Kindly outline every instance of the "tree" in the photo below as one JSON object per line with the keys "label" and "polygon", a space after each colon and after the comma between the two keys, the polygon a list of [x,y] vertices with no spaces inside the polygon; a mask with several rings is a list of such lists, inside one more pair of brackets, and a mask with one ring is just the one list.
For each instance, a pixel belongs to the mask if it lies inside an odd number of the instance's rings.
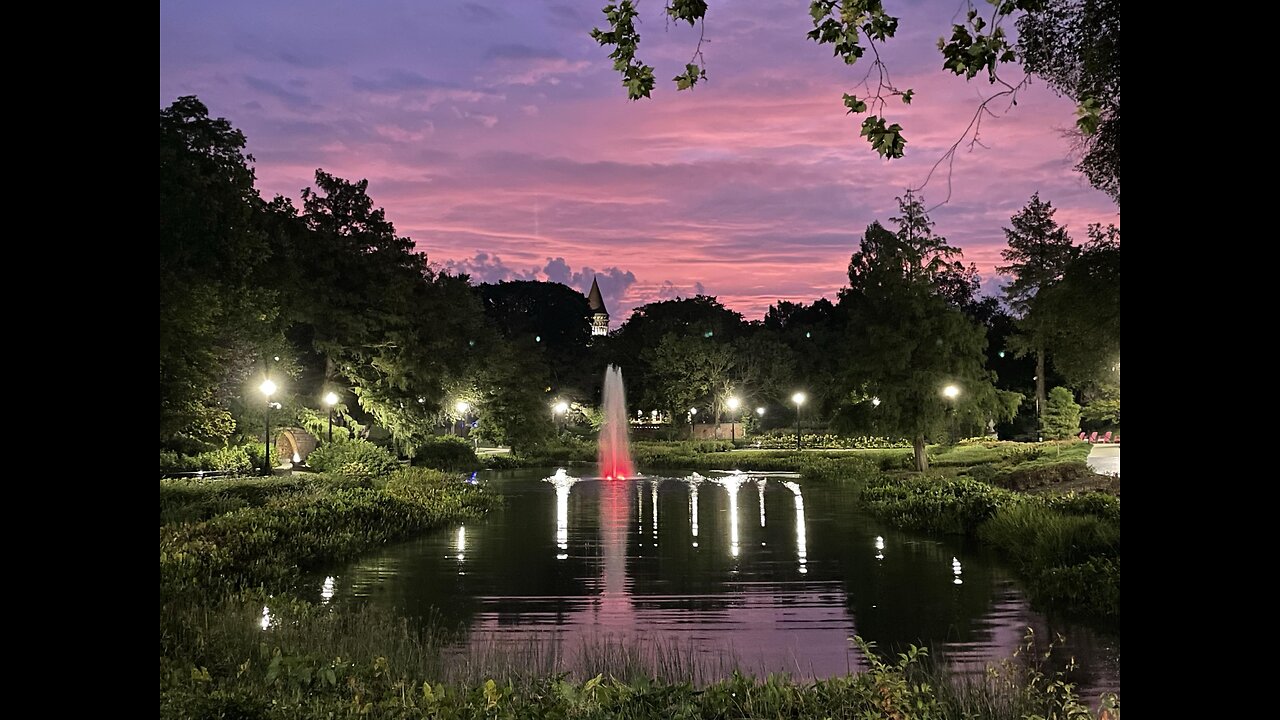
{"label": "tree", "polygon": [[1036,9],[1018,19],[1019,49],[1025,70],[1045,80],[1051,88],[1077,102],[1079,119],[1076,127],[1082,157],[1076,169],[1084,173],[1094,187],[1105,192],[1120,204],[1120,0],[1042,0]]}
{"label": "tree", "polygon": [[[851,403],[870,405],[874,397],[880,401],[872,411],[880,430],[912,439],[917,470],[928,470],[925,443],[946,425],[962,419],[1011,417],[1020,396],[995,390],[991,374],[984,368],[985,330],[948,302],[940,277],[952,271],[960,252],[934,233],[928,218],[911,207],[920,201],[910,196],[899,199],[898,233],[893,233],[872,222],[849,264],[850,287],[841,294],[841,304],[848,308],[847,350],[844,364]],[[951,384],[960,389],[959,397],[947,398],[942,389]]]}
{"label": "tree", "polygon": [[1060,280],[1037,300],[1033,315],[1037,325],[1045,327],[1046,348],[1053,358],[1053,364],[1069,383],[1077,387],[1118,385],[1120,348],[1120,230],[1114,226],[1091,225],[1088,229],[1088,240],[1078,255],[1067,265]]}
{"label": "tree", "polygon": [[1003,229],[1008,245],[1000,254],[1008,264],[996,268],[997,272],[1013,275],[1013,279],[1004,289],[1007,304],[1025,321],[1022,325],[1024,341],[1019,345],[1020,354],[1033,353],[1036,359],[1036,413],[1042,419],[1046,400],[1046,346],[1052,326],[1043,313],[1032,313],[1037,296],[1059,280],[1077,252],[1064,226],[1059,226],[1053,218],[1056,211],[1049,202],[1041,200],[1037,191],[1020,211],[1011,217],[1011,228]]}
{"label": "tree", "polygon": [[1049,394],[1047,405],[1041,419],[1041,435],[1048,440],[1060,440],[1072,437],[1078,434],[1080,430],[1080,424],[1081,406],[1076,403],[1070,390],[1064,387],[1059,386],[1054,388]]}
{"label": "tree", "polygon": [[[993,101],[1007,99],[1012,107],[1032,74],[1043,78],[1053,89],[1077,102],[1077,130],[1082,138],[1083,158],[1078,168],[1097,187],[1119,201],[1119,0],[986,0],[990,10],[985,15],[971,4],[962,22],[953,25],[950,37],[937,40],[944,70],[970,80],[982,74],[995,91],[981,102],[961,135],[935,165],[935,169],[953,157],[967,137],[971,146],[978,144],[981,122]],[[903,157],[907,142],[900,124],[888,121],[891,100],[910,104],[915,94],[913,89],[896,87],[879,48],[897,33],[900,19],[888,13],[881,0],[812,0],[808,6],[813,28],[807,38],[832,47],[834,55],[852,67],[870,51],[869,67],[858,94],[845,93],[841,99],[848,114],[864,115],[859,133],[880,156],[890,159]],[[655,85],[654,68],[638,58],[637,8],[632,0],[619,0],[604,7],[605,28],[592,28],[590,36],[602,46],[612,48],[609,55],[631,101],[650,97]],[[678,90],[691,89],[707,78],[702,35],[689,60],[672,80]],[[706,24],[707,0],[669,0],[664,8],[668,21]],[[1020,62],[1029,76],[1011,84],[1000,75],[1001,65]],[[1011,45],[1004,25],[1016,20],[1020,39]]]}
{"label": "tree", "polygon": [[645,403],[663,408],[674,418],[700,404],[716,406],[718,396],[729,386],[736,361],[734,354],[729,346],[711,337],[690,337],[670,332],[656,346],[645,351],[642,358],[649,364],[651,375],[649,388],[644,398]]}
{"label": "tree", "polygon": [[278,297],[261,280],[269,261],[269,244],[256,220],[262,204],[254,185],[252,157],[244,153],[245,137],[224,119],[210,119],[207,108],[195,97],[187,96],[160,111],[160,241],[159,245],[160,335],[160,445],[190,453],[223,444],[235,428],[228,404],[243,391],[243,384],[259,359],[258,349],[278,336]]}

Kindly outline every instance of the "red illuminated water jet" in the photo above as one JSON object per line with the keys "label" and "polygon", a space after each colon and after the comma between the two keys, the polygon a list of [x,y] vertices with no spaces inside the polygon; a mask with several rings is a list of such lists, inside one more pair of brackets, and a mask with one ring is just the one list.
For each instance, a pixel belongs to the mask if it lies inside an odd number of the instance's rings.
{"label": "red illuminated water jet", "polygon": [[635,475],[629,450],[628,429],[628,418],[624,386],[620,368],[610,365],[606,370],[604,381],[602,402],[603,418],[599,434],[598,447],[598,460],[601,474],[608,480],[624,480]]}

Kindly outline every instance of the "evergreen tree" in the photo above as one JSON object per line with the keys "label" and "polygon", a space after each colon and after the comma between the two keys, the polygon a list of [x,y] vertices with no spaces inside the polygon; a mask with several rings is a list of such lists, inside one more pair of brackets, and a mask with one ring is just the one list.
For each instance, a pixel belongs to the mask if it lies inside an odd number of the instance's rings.
{"label": "evergreen tree", "polygon": [[1036,360],[1036,407],[1038,416],[1043,417],[1046,400],[1046,346],[1051,325],[1033,312],[1037,296],[1059,280],[1076,253],[1065,227],[1059,226],[1052,217],[1056,211],[1049,202],[1043,201],[1036,192],[1024,207],[1011,218],[1011,228],[1003,229],[1009,246],[1000,253],[1007,264],[996,268],[997,272],[1012,275],[1013,279],[1004,289],[1006,301],[1014,312],[1024,319],[1020,354],[1034,353]]}
{"label": "evergreen tree", "polygon": [[1049,394],[1047,405],[1041,419],[1041,435],[1046,440],[1060,440],[1072,437],[1078,434],[1080,430],[1080,424],[1081,406],[1076,402],[1070,390],[1060,386],[1054,388]]}

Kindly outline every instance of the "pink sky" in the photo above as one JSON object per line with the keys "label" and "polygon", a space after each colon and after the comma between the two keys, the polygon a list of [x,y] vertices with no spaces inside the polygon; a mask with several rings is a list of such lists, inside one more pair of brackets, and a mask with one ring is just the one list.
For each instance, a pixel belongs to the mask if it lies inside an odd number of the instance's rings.
{"label": "pink sky", "polygon": [[[867,68],[845,66],[807,38],[807,2],[759,0],[711,4],[704,48],[710,81],[679,94],[668,81],[687,62],[698,36],[685,26],[665,25],[656,1],[642,2],[640,59],[655,66],[660,81],[652,100],[629,103],[604,51],[587,34],[602,18],[596,1],[559,4],[519,3],[161,2],[161,105],[191,93],[246,132],[263,194],[296,197],[318,167],[350,179],[368,178],[373,199],[436,265],[487,280],[534,277],[562,281],[585,291],[597,273],[616,325],[635,304],[702,291],[755,319],[778,299],[809,302],[844,285],[847,262],[868,222],[894,215],[896,195],[923,182],[931,166],[960,135],[989,85],[944,74],[935,41],[948,31],[958,9],[948,2],[886,2],[902,19],[899,34],[882,50],[899,87],[915,88],[913,105],[890,104],[889,121],[902,123],[908,141],[906,158],[884,162],[857,135],[859,121],[843,113],[842,92],[855,92]],[[1072,104],[1037,84],[1020,95],[1018,106],[984,122],[981,147],[957,154],[949,201],[932,212],[938,231],[963,248],[991,289],[1008,218],[1036,191],[1060,209],[1057,216],[1082,241],[1086,223],[1119,223],[1119,208],[1071,169]],[[947,194],[944,174],[923,189],[929,205],[943,201]]]}

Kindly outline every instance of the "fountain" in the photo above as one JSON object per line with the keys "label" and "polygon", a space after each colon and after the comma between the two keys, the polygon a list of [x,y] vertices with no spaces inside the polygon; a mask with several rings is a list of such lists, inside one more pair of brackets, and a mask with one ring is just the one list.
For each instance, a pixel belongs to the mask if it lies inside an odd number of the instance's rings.
{"label": "fountain", "polygon": [[610,364],[605,373],[602,402],[603,418],[599,434],[598,457],[601,474],[607,479],[627,479],[635,476],[629,451],[628,430],[628,419],[624,386],[620,369]]}

